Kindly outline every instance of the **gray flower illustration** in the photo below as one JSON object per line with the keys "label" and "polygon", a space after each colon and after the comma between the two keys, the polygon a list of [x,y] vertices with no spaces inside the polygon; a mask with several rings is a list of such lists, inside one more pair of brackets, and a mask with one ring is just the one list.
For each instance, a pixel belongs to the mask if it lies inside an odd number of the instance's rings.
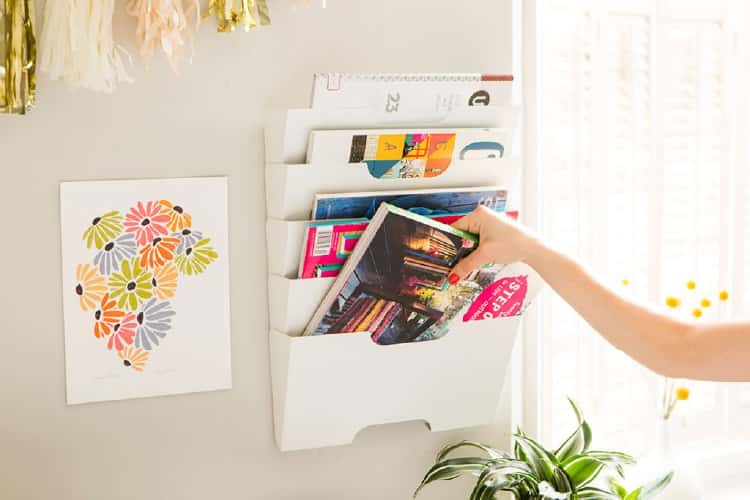
{"label": "gray flower illustration", "polygon": [[141,307],[136,316],[137,325],[134,346],[149,351],[159,344],[160,339],[164,338],[172,327],[171,322],[176,313],[171,307],[169,301],[158,302],[158,298],[151,298]]}
{"label": "gray flower illustration", "polygon": [[179,239],[181,241],[178,245],[175,250],[175,255],[182,254],[184,250],[193,246],[204,237],[201,231],[194,231],[190,229],[184,229],[183,231],[179,232],[172,233],[171,236]]}
{"label": "gray flower illustration", "polygon": [[94,264],[102,275],[109,275],[115,271],[119,271],[120,263],[124,260],[136,255],[137,251],[137,247],[133,233],[125,233],[117,238],[106,243],[96,254],[93,261]]}

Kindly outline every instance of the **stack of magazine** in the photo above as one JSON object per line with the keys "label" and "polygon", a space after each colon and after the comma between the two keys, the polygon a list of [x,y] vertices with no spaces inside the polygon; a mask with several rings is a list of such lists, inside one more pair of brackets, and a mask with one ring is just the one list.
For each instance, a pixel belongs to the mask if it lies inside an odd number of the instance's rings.
{"label": "stack of magazine", "polygon": [[[448,280],[452,267],[479,246],[477,236],[457,230],[450,225],[479,206],[517,218],[509,199],[509,186],[483,186],[455,188],[396,190],[388,189],[390,179],[428,178],[441,176],[449,169],[461,169],[466,162],[486,162],[487,168],[502,168],[501,160],[508,154],[514,123],[500,129],[474,128],[443,129],[414,127],[358,130],[315,130],[310,133],[307,154],[309,167],[324,164],[366,169],[379,189],[367,192],[317,193],[313,201],[301,251],[298,277],[304,279],[336,278],[304,331],[304,335],[364,333],[380,344],[394,344],[437,339],[449,333],[453,321],[472,321],[519,315],[526,309],[538,286],[537,279],[522,265],[489,264],[452,285]],[[312,107],[326,109],[370,109],[375,113],[393,113],[403,117],[417,117],[459,106],[509,106],[512,77],[501,75],[341,75],[323,74],[314,76]]]}

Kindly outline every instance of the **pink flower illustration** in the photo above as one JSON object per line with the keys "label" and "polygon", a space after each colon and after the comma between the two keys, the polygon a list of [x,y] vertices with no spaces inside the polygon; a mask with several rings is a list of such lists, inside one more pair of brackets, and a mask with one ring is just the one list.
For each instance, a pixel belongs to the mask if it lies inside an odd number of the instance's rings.
{"label": "pink flower illustration", "polygon": [[170,214],[162,212],[163,206],[157,201],[149,201],[145,203],[139,201],[135,207],[132,207],[125,217],[124,227],[126,232],[134,232],[138,245],[142,246],[151,242],[155,237],[167,234],[166,224],[170,221]]}
{"label": "pink flower illustration", "polygon": [[120,351],[127,345],[132,345],[136,331],[137,323],[135,314],[129,313],[113,326],[112,331],[107,343],[107,348],[110,350],[115,349],[116,351]]}

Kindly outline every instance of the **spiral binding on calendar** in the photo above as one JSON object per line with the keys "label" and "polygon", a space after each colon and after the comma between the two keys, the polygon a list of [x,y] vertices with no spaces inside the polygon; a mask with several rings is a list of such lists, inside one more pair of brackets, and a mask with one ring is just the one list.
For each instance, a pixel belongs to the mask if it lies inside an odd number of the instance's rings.
{"label": "spiral binding on calendar", "polygon": [[364,73],[360,74],[354,73],[316,73],[314,77],[319,78],[343,80],[380,81],[419,82],[441,82],[452,81],[456,82],[475,81],[479,81],[488,76],[501,76],[511,78],[510,75],[483,75],[479,73]]}

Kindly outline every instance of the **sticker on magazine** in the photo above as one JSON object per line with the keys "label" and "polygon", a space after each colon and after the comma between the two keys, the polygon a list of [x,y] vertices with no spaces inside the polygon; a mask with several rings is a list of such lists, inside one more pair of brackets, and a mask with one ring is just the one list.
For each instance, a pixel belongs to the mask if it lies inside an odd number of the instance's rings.
{"label": "sticker on magazine", "polygon": [[528,287],[527,276],[521,275],[501,278],[484,289],[472,303],[463,317],[464,322],[471,321],[516,316],[523,312],[523,307]]}

